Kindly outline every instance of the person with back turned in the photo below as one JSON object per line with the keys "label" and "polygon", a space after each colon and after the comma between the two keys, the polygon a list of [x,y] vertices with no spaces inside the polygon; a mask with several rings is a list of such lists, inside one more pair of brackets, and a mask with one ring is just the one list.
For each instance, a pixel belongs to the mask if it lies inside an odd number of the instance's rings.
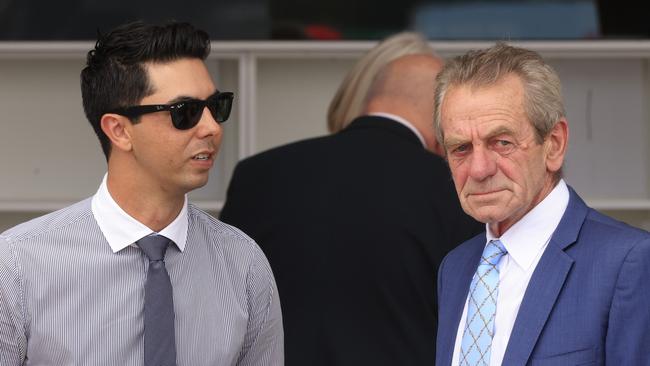
{"label": "person with back turned", "polygon": [[[439,262],[451,248],[482,230],[480,226],[463,213],[455,195],[448,168],[442,158],[431,152],[437,149],[433,124],[433,95],[435,75],[443,64],[424,40],[412,34],[398,39],[412,41],[410,53],[394,58],[378,69],[366,94],[362,114],[347,124],[340,132],[275,148],[244,160],[237,164],[220,219],[242,229],[258,242],[268,257],[277,279],[282,301],[285,330],[286,366],[433,365],[435,358],[436,302],[435,278]],[[382,42],[377,48],[387,47]]]}

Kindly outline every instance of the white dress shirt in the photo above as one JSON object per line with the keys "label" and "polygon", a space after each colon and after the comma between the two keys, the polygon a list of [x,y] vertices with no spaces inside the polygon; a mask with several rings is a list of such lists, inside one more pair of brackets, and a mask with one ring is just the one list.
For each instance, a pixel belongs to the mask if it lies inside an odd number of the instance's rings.
{"label": "white dress shirt", "polygon": [[[154,232],[123,211],[109,195],[105,178],[95,196],[12,228],[0,235],[0,366],[48,365],[105,365],[142,366],[144,357],[144,291],[149,261],[134,242]],[[159,233],[178,244],[165,252],[165,265],[173,288],[177,366],[229,365],[234,366],[283,366],[283,330],[278,293],[269,264],[260,248],[242,232],[217,220],[187,202],[176,219]]]}
{"label": "white dress shirt", "polygon": [[411,130],[418,138],[422,144],[425,148],[427,147],[424,138],[420,132],[407,120],[399,116],[393,114],[381,112],[371,113],[367,115],[387,118],[395,121],[405,126]]}
{"label": "white dress shirt", "polygon": [[[508,253],[502,257],[498,265],[499,271],[499,288],[494,326],[494,337],[492,341],[490,360],[490,366],[498,366],[502,363],[510,336],[525,292],[532,275],[567,207],[569,200],[569,191],[564,181],[560,180],[554,189],[542,201],[498,238],[493,235],[486,223],[486,244],[492,240],[499,239],[504,245]],[[457,332],[452,361],[452,366],[458,366],[462,338],[466,323],[467,305],[466,301]]]}
{"label": "white dress shirt", "polygon": [[[101,184],[97,192],[92,198],[91,208],[94,217],[97,222],[99,227],[114,253],[116,253],[130,245],[134,245],[136,241],[155,232],[128,214],[117,204],[108,191],[107,182],[107,174],[105,174]],[[181,252],[184,250],[187,238],[188,224],[188,206],[187,195],[185,199],[182,209],[176,218],[166,227],[157,233],[173,241]]]}

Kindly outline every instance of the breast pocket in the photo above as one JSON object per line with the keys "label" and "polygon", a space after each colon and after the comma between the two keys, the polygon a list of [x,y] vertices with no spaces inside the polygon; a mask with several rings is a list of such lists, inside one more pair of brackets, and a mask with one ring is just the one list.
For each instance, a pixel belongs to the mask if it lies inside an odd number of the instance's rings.
{"label": "breast pocket", "polygon": [[596,365],[595,351],[592,347],[588,349],[578,350],[550,356],[542,357],[536,357],[531,359],[530,366],[585,366]]}

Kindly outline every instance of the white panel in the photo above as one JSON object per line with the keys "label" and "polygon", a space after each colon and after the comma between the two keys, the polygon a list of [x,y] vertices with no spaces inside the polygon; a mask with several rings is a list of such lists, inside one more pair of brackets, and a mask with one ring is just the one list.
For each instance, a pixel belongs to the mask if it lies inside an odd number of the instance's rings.
{"label": "white panel", "polygon": [[258,85],[257,96],[258,100],[257,123],[257,149],[261,151],[281,144],[327,133],[326,118],[327,111],[330,101],[347,71],[352,67],[355,60],[325,59],[304,59],[300,60],[282,59],[260,60],[258,66]]}
{"label": "white panel", "polygon": [[0,181],[0,201],[68,201],[87,196],[95,192],[107,166],[97,138],[83,113],[79,77],[83,64],[83,60],[0,60],[0,103],[2,132],[0,136],[0,166],[3,172]]}
{"label": "white panel", "polygon": [[[97,138],[83,115],[79,86],[79,77],[86,51],[92,43],[0,43],[0,170],[0,231],[20,221],[68,204],[93,194],[106,168]],[[629,223],[650,229],[650,117],[647,105],[650,82],[646,65],[650,56],[650,43],[637,41],[596,42],[523,42],[523,46],[541,51],[557,69],[562,79],[571,134],[566,166],[567,181],[590,202]],[[357,58],[375,42],[222,42],[214,44],[214,53],[207,63],[219,89],[236,92],[235,105],[230,119],[224,126],[224,138],[216,165],[207,186],[191,194],[192,200],[215,212],[219,209],[234,166],[244,150],[247,154],[308,137],[326,134],[326,112],[330,101],[341,80]],[[433,45],[444,56],[462,53],[469,49],[489,46],[492,42],[438,42]],[[240,62],[248,56],[252,64],[242,68]],[[244,109],[237,108],[242,103],[247,103]],[[250,146],[240,146],[243,140]],[[245,110],[249,117],[239,114]],[[243,86],[251,90],[239,90]]]}
{"label": "white panel", "polygon": [[570,129],[570,141],[566,167],[567,181],[586,199],[612,200],[619,199],[649,199],[649,191],[649,124],[645,106],[647,99],[644,61],[639,59],[624,59],[620,60],[564,60],[552,62],[560,75],[563,84],[567,113]]}

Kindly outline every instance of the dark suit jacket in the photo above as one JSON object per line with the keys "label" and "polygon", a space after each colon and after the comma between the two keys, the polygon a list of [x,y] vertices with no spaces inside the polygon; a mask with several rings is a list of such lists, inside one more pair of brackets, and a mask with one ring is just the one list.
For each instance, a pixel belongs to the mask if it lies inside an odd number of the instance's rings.
{"label": "dark suit jacket", "polygon": [[361,117],[339,134],[299,142],[276,148],[240,162],[234,172],[221,219],[240,228],[256,240],[270,261],[280,293],[285,331],[286,366],[351,365],[433,365],[435,357],[436,303],[435,280],[439,263],[449,249],[485,229],[461,211],[446,162],[426,151],[415,135],[406,127],[392,120],[376,117]]}
{"label": "dark suit jacket", "polygon": [[[562,220],[553,235],[533,274],[522,301],[510,338],[502,366],[524,365],[596,365],[629,366],[650,365],[650,234],[607,217],[586,206],[576,193],[570,188],[570,201]],[[440,323],[437,341],[438,351],[436,366],[450,365],[457,331],[472,277],[486,242],[485,233],[464,243],[448,255],[441,266],[438,282]]]}

